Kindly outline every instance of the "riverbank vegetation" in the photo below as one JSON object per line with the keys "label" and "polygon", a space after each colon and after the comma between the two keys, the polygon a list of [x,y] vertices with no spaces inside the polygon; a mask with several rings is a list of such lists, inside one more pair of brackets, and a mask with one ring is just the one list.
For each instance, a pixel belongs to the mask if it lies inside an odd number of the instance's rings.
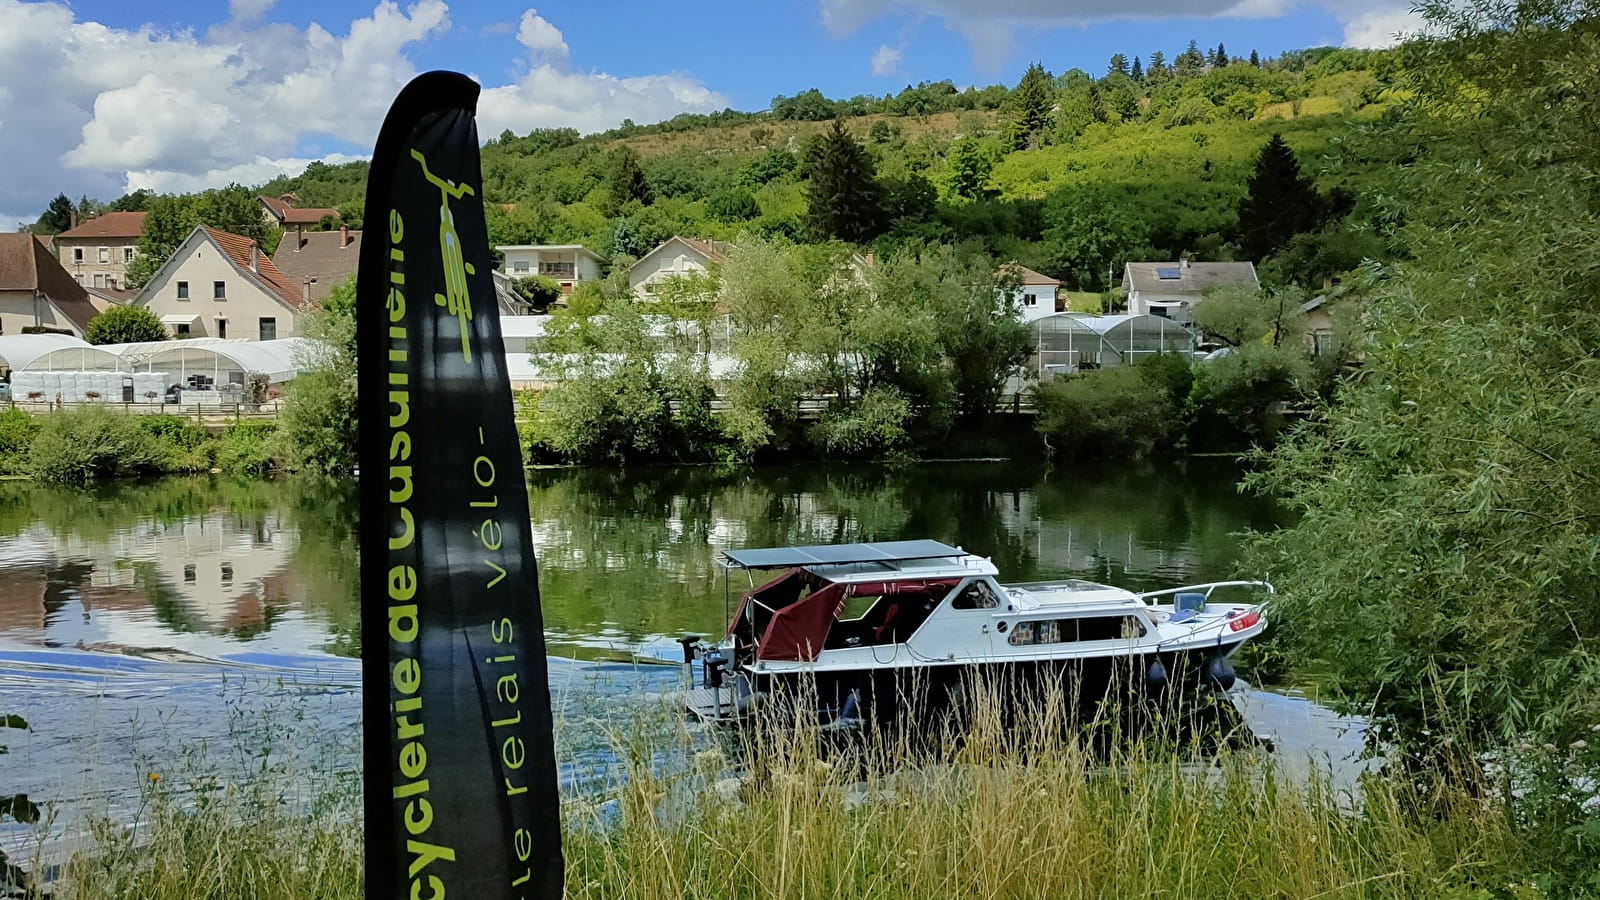
{"label": "riverbank vegetation", "polygon": [[1593,896],[1600,891],[1600,762],[1591,749],[1600,715],[1600,518],[1600,457],[1593,451],[1600,406],[1600,302],[1594,246],[1600,242],[1600,148],[1592,134],[1600,98],[1592,73],[1600,62],[1600,17],[1591,3],[1528,0],[1518,3],[1428,7],[1440,37],[1413,50],[1416,101],[1403,109],[1390,133],[1416,151],[1389,199],[1408,258],[1384,269],[1369,302],[1363,374],[1343,384],[1263,464],[1250,483],[1285,499],[1301,517],[1296,527],[1259,536],[1250,565],[1272,573],[1280,589],[1280,643],[1295,664],[1318,672],[1347,708],[1371,715],[1378,739],[1404,752],[1414,773],[1435,772],[1442,756],[1467,763],[1453,770],[1469,785],[1488,781],[1492,762],[1534,747],[1566,760],[1532,791],[1516,826],[1548,843],[1558,896]]}
{"label": "riverbank vegetation", "polygon": [[[563,792],[566,896],[576,898],[905,898],[939,896],[1077,898],[1173,896],[1395,898],[1552,897],[1551,854],[1521,828],[1511,795],[1476,796],[1449,782],[1417,786],[1381,777],[1357,781],[1283,761],[1217,731],[1096,747],[1052,713],[1064,703],[1039,703],[1036,713],[1002,727],[993,696],[975,704],[963,741],[908,741],[890,734],[844,745],[780,715],[745,743],[687,730],[666,707],[645,709],[600,743],[608,768],[564,757],[562,770],[575,773]],[[135,820],[102,819],[74,849],[54,890],[60,900],[138,897],[354,898],[362,896],[359,777],[337,766],[250,754],[219,768],[190,754],[141,774]],[[276,734],[274,748],[293,741],[293,726]]]}
{"label": "riverbank vegetation", "polygon": [[37,415],[15,408],[0,412],[0,475],[29,475],[44,481],[77,485],[97,479],[214,471],[258,475],[271,470],[273,457],[269,446],[277,427],[275,422],[246,420],[223,424],[214,431],[179,416],[164,414],[126,414],[90,404]]}

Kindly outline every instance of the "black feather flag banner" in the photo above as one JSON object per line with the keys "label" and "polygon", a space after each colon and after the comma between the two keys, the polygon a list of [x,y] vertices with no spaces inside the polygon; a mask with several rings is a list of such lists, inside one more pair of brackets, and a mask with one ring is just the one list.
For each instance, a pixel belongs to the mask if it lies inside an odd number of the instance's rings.
{"label": "black feather flag banner", "polygon": [[379,134],[369,175],[357,292],[362,636],[367,898],[423,900],[561,897],[563,880],[557,787],[543,630],[528,510],[484,219],[475,111],[479,86],[459,73],[435,72],[416,77],[397,97]]}

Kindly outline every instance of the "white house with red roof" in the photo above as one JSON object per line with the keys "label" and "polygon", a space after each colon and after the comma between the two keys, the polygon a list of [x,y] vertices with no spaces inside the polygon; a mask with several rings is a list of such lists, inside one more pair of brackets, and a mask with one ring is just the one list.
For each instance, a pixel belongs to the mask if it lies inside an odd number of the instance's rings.
{"label": "white house with red roof", "polygon": [[253,239],[202,226],[196,228],[141,290],[134,302],[155,312],[174,337],[205,337],[251,340],[272,340],[298,335],[299,318],[312,306],[303,289],[284,276]]}
{"label": "white house with red roof", "polygon": [[1012,283],[1011,294],[1018,315],[1026,321],[1030,322],[1058,313],[1057,297],[1062,282],[1016,263],[1011,263],[1000,267],[999,277]]}
{"label": "white house with red roof", "polygon": [[116,291],[125,287],[127,266],[137,256],[137,246],[143,234],[146,212],[106,212],[78,224],[54,237],[53,248],[62,266],[81,286],[98,290]]}

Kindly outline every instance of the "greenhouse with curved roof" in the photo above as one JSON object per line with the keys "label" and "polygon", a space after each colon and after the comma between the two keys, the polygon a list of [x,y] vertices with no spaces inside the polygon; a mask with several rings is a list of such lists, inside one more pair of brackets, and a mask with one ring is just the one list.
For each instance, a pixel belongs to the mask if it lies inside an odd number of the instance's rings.
{"label": "greenhouse with curved roof", "polygon": [[48,371],[117,372],[129,370],[127,364],[121,357],[102,348],[91,345],[72,335],[45,333],[0,336],[0,370],[40,372]]}
{"label": "greenhouse with curved roof", "polygon": [[205,383],[226,384],[242,384],[248,376],[264,376],[272,385],[289,381],[297,374],[306,355],[314,352],[318,342],[303,338],[288,338],[270,341],[244,341],[209,338],[106,345],[106,349],[116,354],[135,372],[159,371],[171,373],[179,384],[188,384],[192,376],[199,376]]}
{"label": "greenhouse with curved roof", "polygon": [[1164,317],[1151,315],[1117,315],[1099,316],[1081,313],[1059,313],[1036,320],[1032,325],[1036,371],[1041,381],[1053,376],[1095,368],[1108,368],[1136,362],[1142,358],[1163,353],[1175,353],[1190,357],[1197,343],[1197,336],[1186,327]]}

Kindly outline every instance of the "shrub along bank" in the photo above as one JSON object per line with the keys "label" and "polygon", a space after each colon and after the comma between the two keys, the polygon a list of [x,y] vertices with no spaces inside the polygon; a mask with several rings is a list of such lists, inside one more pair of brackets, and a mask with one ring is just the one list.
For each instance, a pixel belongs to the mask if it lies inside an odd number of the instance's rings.
{"label": "shrub along bank", "polygon": [[93,405],[36,416],[15,408],[0,413],[0,475],[29,475],[50,482],[79,484],[98,479],[213,471],[243,474],[261,474],[272,468],[275,423],[254,421],[231,423],[216,434],[177,415],[127,415]]}

